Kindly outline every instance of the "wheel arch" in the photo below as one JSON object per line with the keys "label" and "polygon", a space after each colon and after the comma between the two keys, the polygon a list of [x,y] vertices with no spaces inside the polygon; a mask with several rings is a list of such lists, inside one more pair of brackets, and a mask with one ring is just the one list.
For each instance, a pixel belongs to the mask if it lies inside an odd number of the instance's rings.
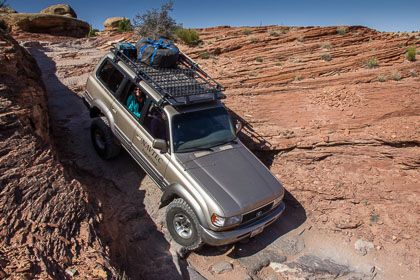
{"label": "wheel arch", "polygon": [[200,205],[197,201],[182,185],[176,183],[168,186],[165,190],[162,196],[159,208],[165,207],[175,199],[180,198],[184,199],[190,206],[196,215],[202,226],[204,226],[208,223],[205,215]]}
{"label": "wheel arch", "polygon": [[102,101],[98,99],[94,99],[92,102],[92,106],[90,111],[90,115],[92,118],[101,116],[101,115],[105,116],[108,120],[110,128],[113,133],[115,133],[114,117],[113,116],[111,112],[106,106],[103,101]]}

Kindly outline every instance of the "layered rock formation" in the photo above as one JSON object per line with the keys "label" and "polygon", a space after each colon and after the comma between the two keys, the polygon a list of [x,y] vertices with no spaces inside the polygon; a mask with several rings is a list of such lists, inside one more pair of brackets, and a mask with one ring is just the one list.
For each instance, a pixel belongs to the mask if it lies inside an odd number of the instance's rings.
{"label": "layered rock formation", "polygon": [[121,22],[128,19],[127,18],[121,17],[111,17],[106,19],[103,24],[105,29],[105,31],[115,31],[118,29],[120,22]]}
{"label": "layered rock formation", "polygon": [[8,26],[13,33],[25,32],[36,33],[40,33],[63,36],[78,37],[86,37],[90,29],[90,24],[76,18],[76,14],[70,6],[61,4],[49,7],[43,10],[39,13],[17,13],[9,12],[1,14],[1,18]]}
{"label": "layered rock formation", "polygon": [[[188,262],[210,279],[245,279],[244,272],[256,264],[250,256],[264,255],[263,265],[258,268],[261,278],[266,279],[269,261],[280,262],[279,253],[288,252],[286,266],[277,265],[279,278],[294,279],[299,271],[294,268],[305,266],[295,254],[316,253],[315,248],[337,257],[338,262],[354,261],[344,249],[350,247],[363,265],[374,264],[369,271],[379,279],[413,278],[419,270],[418,257],[418,190],[420,155],[419,141],[419,61],[410,62],[405,59],[406,47],[414,45],[420,48],[418,34],[397,34],[383,33],[362,27],[339,28],[335,27],[317,27],[301,28],[271,26],[252,28],[217,27],[199,30],[203,44],[195,48],[181,47],[217,80],[227,87],[227,106],[245,122],[242,138],[277,176],[291,194],[286,195],[287,210],[283,218],[247,244],[235,245],[243,259],[224,255],[223,248],[190,255]],[[106,209],[102,225],[109,236],[105,239],[118,266],[124,268],[130,277],[157,278],[165,272],[161,259],[165,259],[165,266],[170,268],[171,260],[166,254],[167,243],[154,230],[153,222],[145,222],[148,212],[161,231],[158,204],[161,193],[150,180],[133,180],[134,165],[125,154],[118,161],[108,165],[96,159],[87,139],[88,116],[71,111],[56,120],[55,139],[61,143],[62,154],[99,177],[112,177],[118,188],[107,188],[99,182],[94,198],[102,197]],[[135,38],[130,33],[64,41],[60,38],[35,34],[19,34],[24,41],[51,40],[45,47],[56,64],[59,79],[71,90],[61,102],[56,100],[58,115],[68,106],[69,95],[83,92],[86,79],[99,58],[99,49],[106,51],[112,43]],[[22,252],[28,248],[25,240],[8,238],[9,242],[0,247],[0,265],[8,273],[19,266]],[[4,166],[10,161],[2,156],[2,172],[7,169],[9,178],[24,181],[22,173],[32,174],[32,161],[20,168],[19,164]],[[311,258],[312,265],[305,268],[319,278],[333,263]],[[222,259],[233,264],[233,270],[223,275],[211,275],[211,267]],[[72,195],[65,194],[71,207],[87,212],[79,218],[84,222],[91,212]],[[95,270],[84,268],[85,256],[83,252],[72,259],[72,267],[82,272]],[[52,224],[36,235],[46,239],[57,232],[68,239],[69,233],[63,234]],[[17,181],[6,190],[3,178],[0,197],[11,197]],[[52,197],[50,210],[57,204],[65,208],[55,196],[62,193],[52,190],[46,197]],[[295,226],[300,226],[295,239],[283,239]],[[76,180],[73,189],[82,190],[78,196],[85,197],[84,186]],[[342,243],[328,243],[325,238],[331,235],[341,238]],[[21,213],[14,209],[12,214],[0,213],[10,220]],[[301,241],[303,237],[314,240],[317,246]],[[57,164],[48,158],[46,170]],[[334,268],[326,280],[338,276]],[[78,241],[83,234],[76,235],[77,244],[90,244]],[[145,193],[144,205],[138,189]],[[143,256],[148,256],[144,262],[137,261]],[[68,228],[62,221],[59,228]],[[36,210],[44,206],[35,203]],[[22,232],[28,232],[25,222]],[[48,77],[55,79],[52,70]],[[72,173],[68,178],[78,178]],[[51,253],[57,259],[61,258],[55,253]],[[13,249],[20,254],[12,255]],[[1,229],[6,222],[1,221]]]}
{"label": "layered rock formation", "polygon": [[0,278],[24,279],[41,278],[63,279],[69,275],[78,275],[83,279],[98,277],[111,277],[115,272],[104,256],[105,251],[97,233],[95,225],[99,222],[94,203],[89,202],[86,183],[82,184],[71,175],[72,169],[63,167],[57,160],[51,146],[45,90],[41,82],[40,72],[33,58],[11,37],[0,29],[0,161]]}
{"label": "layered rock formation", "polygon": [[419,249],[418,225],[416,221],[419,213],[420,151],[420,61],[410,62],[405,57],[408,46],[415,46],[420,50],[420,33],[393,34],[380,32],[364,27],[349,27],[343,30],[336,27],[319,27],[299,28],[275,26],[252,28],[238,28],[220,27],[200,30],[200,38],[205,42],[199,48],[183,48],[227,88],[227,105],[245,121],[244,139],[253,150],[257,152],[290,192],[304,206],[309,220],[328,231],[339,231],[351,238],[361,237],[374,243],[376,248],[399,254],[409,265],[417,265],[414,257]]}
{"label": "layered rock formation", "polygon": [[57,4],[48,7],[40,11],[41,14],[49,14],[60,15],[75,18],[77,18],[77,15],[73,8],[66,4]]}

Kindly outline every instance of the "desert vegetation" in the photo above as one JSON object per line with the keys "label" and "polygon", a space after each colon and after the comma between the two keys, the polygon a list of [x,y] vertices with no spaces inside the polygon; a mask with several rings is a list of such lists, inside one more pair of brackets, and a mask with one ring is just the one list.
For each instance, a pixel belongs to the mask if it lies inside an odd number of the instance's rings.
{"label": "desert vegetation", "polygon": [[415,61],[416,59],[416,47],[414,46],[410,46],[412,47],[408,47],[406,52],[406,56],[407,60],[411,61]]}
{"label": "desert vegetation", "polygon": [[336,29],[338,35],[344,35],[348,33],[348,27],[338,27],[337,30]]}
{"label": "desert vegetation", "polygon": [[99,31],[99,30],[94,28],[91,26],[90,25],[89,32],[87,35],[87,37],[93,37],[97,36],[97,35]]}
{"label": "desert vegetation", "polygon": [[200,40],[199,35],[197,31],[193,29],[188,29],[180,27],[179,27],[174,31],[174,35],[184,43],[190,46],[197,46],[200,42]]}
{"label": "desert vegetation", "polygon": [[372,69],[378,67],[379,65],[378,60],[374,57],[369,58],[367,61],[364,62],[365,67],[370,68],[368,69]]}
{"label": "desert vegetation", "polygon": [[180,27],[178,23],[169,15],[173,10],[173,2],[169,1],[161,6],[160,9],[154,9],[148,10],[141,14],[137,14],[133,20],[134,29],[137,34],[143,37],[150,37],[156,39],[162,36],[168,38],[173,38],[175,30]]}
{"label": "desert vegetation", "polygon": [[118,26],[117,31],[121,33],[132,31],[133,29],[131,22],[129,19],[122,19],[118,24]]}
{"label": "desert vegetation", "polygon": [[325,61],[331,61],[332,59],[332,58],[331,54],[327,53],[325,53],[321,55],[321,59]]}

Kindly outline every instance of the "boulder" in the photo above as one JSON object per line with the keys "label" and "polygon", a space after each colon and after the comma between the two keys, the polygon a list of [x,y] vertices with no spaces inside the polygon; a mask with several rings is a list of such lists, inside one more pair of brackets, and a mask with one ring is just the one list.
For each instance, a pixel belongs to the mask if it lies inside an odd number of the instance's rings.
{"label": "boulder", "polygon": [[13,13],[17,13],[17,11],[9,7],[4,7],[0,8],[0,14],[6,14]]}
{"label": "boulder", "polygon": [[11,31],[12,32],[21,32],[19,31],[34,33],[44,33],[53,35],[75,37],[81,38],[87,36],[90,29],[90,25],[83,21],[73,18],[59,15],[43,14],[10,13],[2,15],[2,18]]}
{"label": "boulder", "polygon": [[41,14],[43,14],[60,15],[73,18],[77,18],[77,14],[75,12],[69,5],[65,4],[57,4],[48,7],[40,11]]}
{"label": "boulder", "polygon": [[105,28],[106,31],[113,31],[117,30],[120,22],[124,20],[126,20],[126,18],[122,17],[111,17],[106,19],[103,24]]}

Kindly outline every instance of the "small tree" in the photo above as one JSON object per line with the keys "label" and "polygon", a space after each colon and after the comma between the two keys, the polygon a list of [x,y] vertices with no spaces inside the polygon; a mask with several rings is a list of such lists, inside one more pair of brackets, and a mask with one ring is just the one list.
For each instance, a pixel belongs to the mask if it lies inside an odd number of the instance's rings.
{"label": "small tree", "polygon": [[137,14],[133,20],[136,33],[141,36],[146,37],[150,37],[156,39],[160,37],[172,38],[175,30],[179,27],[175,20],[169,15],[173,8],[173,4],[172,0],[162,5],[159,10],[155,9],[149,10],[142,14]]}

